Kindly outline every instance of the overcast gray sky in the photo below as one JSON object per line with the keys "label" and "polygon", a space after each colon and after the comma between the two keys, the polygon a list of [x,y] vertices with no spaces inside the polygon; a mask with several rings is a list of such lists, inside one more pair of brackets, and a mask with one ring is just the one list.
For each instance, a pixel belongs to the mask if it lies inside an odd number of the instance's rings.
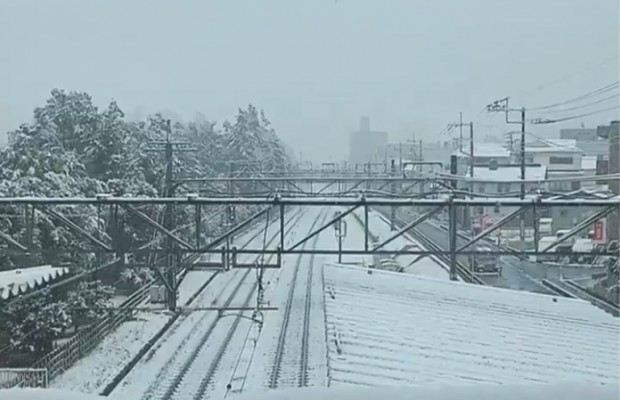
{"label": "overcast gray sky", "polygon": [[[43,104],[52,88],[86,91],[102,106],[114,97],[130,117],[164,109],[173,110],[186,120],[198,112],[217,121],[233,117],[237,107],[252,103],[264,109],[280,136],[293,148],[318,161],[343,159],[347,153],[348,133],[357,127],[359,115],[370,115],[373,128],[387,130],[393,142],[410,137],[412,129],[425,140],[446,139],[437,133],[463,110],[465,121],[474,118],[479,134],[507,130],[501,116],[478,115],[486,103],[510,95],[514,106],[535,106],[570,98],[618,80],[619,26],[619,0],[335,0],[153,1],[48,1],[0,0],[0,132],[4,133],[31,119],[33,107]],[[583,122],[591,127],[616,117],[617,110],[569,123],[576,126]],[[532,132],[548,132],[559,129],[536,126]]]}

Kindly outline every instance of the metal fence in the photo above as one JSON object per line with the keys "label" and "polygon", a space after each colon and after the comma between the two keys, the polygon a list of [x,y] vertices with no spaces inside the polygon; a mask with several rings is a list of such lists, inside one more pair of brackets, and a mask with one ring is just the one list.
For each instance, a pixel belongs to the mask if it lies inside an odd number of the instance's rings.
{"label": "metal fence", "polygon": [[[71,366],[81,358],[92,350],[107,334],[118,326],[125,320],[132,315],[132,310],[117,310],[115,313],[101,319],[75,335],[67,341],[35,362],[31,367],[34,369],[44,369],[48,371],[49,379],[53,379]],[[146,285],[135,292],[122,303],[121,307],[134,307],[138,305],[146,299],[148,295],[150,285]]]}
{"label": "metal fence", "polygon": [[49,380],[48,370],[44,368],[0,368],[0,389],[4,389],[16,387],[28,387],[47,388]]}

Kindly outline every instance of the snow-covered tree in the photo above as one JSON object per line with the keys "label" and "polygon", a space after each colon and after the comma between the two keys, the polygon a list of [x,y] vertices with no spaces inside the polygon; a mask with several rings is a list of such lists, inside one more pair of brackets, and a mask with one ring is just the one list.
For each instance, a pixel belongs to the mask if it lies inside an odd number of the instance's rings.
{"label": "snow-covered tree", "polygon": [[72,313],[73,322],[76,327],[90,323],[97,319],[105,315],[105,308],[111,305],[111,299],[115,291],[113,287],[104,284],[100,281],[84,281],[79,283],[75,289],[69,292],[66,302]]}
{"label": "snow-covered tree", "polygon": [[71,316],[67,303],[62,301],[54,301],[50,295],[45,296],[40,296],[25,300],[9,307],[4,311],[6,315],[6,326],[11,335],[12,345],[18,350],[40,354],[51,350],[53,345],[53,341],[61,336],[64,331],[71,327],[72,323]]}
{"label": "snow-covered tree", "polygon": [[[8,145],[0,151],[0,196],[77,197],[93,197],[100,192],[120,195],[153,197],[164,195],[165,167],[164,151],[149,151],[153,142],[165,141],[167,122],[161,114],[150,115],[145,121],[129,122],[115,100],[101,110],[96,107],[88,94],[54,89],[44,105],[35,109],[32,121],[8,133]],[[288,154],[263,112],[250,105],[245,109],[239,109],[232,123],[225,122],[219,131],[215,122],[201,116],[187,123],[173,122],[171,139],[189,141],[196,151],[175,153],[174,170],[175,177],[206,177],[225,176],[232,171],[239,174],[244,164],[254,167],[269,166],[280,169],[291,162]],[[33,340],[41,340],[41,347],[36,347],[33,342],[24,341],[19,348],[34,351],[44,351],[58,335],[72,323],[67,303],[75,307],[105,305],[110,297],[111,289],[98,283],[84,282],[63,301],[49,297],[24,302],[13,310],[7,326],[15,330],[15,338],[32,331]],[[70,263],[75,270],[89,270],[98,260],[94,256],[77,250],[91,245],[86,240],[46,213],[37,211],[32,234],[32,253],[36,256],[29,256],[28,263]],[[113,231],[106,211],[90,206],[53,206],[54,210],[59,211],[88,232],[105,240],[120,233]],[[146,245],[157,237],[150,226],[130,213],[120,210],[119,221],[122,225],[122,245],[133,248]],[[23,208],[3,204],[0,208],[0,230],[22,240],[29,239]],[[136,287],[153,278],[150,269],[115,271],[109,269],[97,277],[113,283],[120,279]],[[193,222],[195,215],[193,209],[180,207],[175,210],[175,229]],[[0,260],[0,270],[24,265],[24,259],[4,254]],[[139,209],[161,223],[163,207],[150,206]],[[76,324],[86,323],[99,316],[91,313],[74,314]],[[222,233],[217,217],[209,225],[209,234]],[[252,207],[237,209],[238,220],[255,211]],[[190,230],[177,230],[176,234],[189,241],[194,241]],[[204,220],[209,220],[220,208],[204,210]],[[179,188],[177,194],[187,189],[195,192],[195,188]],[[0,241],[0,247],[6,248],[7,244]]]}

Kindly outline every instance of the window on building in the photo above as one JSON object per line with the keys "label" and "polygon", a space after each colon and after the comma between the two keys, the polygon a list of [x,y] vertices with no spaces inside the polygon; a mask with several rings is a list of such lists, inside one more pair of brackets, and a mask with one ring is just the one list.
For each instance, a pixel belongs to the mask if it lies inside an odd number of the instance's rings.
{"label": "window on building", "polygon": [[499,183],[498,186],[498,193],[508,193],[510,190],[510,184],[508,183]]}
{"label": "window on building", "polygon": [[578,181],[574,181],[572,182],[571,183],[571,190],[579,190],[581,187],[581,183]]}
{"label": "window on building", "polygon": [[478,215],[482,215],[484,212],[484,210],[482,206],[478,206],[477,209],[477,211]]}
{"label": "window on building", "polygon": [[484,184],[480,184],[479,187],[479,192],[481,193],[485,193],[485,186]]}
{"label": "window on building", "polygon": [[526,158],[526,163],[529,164],[533,164],[534,162],[533,156],[529,156],[527,157]]}
{"label": "window on building", "polygon": [[573,157],[557,156],[551,156],[549,159],[550,164],[554,164],[571,165],[573,164]]}
{"label": "window on building", "polygon": [[568,213],[568,211],[566,210],[561,210],[560,212],[560,216],[566,216]]}

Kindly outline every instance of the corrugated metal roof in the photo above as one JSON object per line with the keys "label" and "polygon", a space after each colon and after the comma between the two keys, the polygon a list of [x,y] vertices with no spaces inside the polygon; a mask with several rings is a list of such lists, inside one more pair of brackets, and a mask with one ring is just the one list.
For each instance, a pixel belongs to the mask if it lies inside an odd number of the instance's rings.
{"label": "corrugated metal roof", "polygon": [[323,271],[324,276],[329,375],[331,382],[377,386],[420,385],[466,382],[522,383],[571,381],[575,382],[618,383],[619,348],[618,337],[620,332],[617,319],[588,303],[579,300],[417,277],[403,274],[375,271],[371,274],[360,268],[326,265]]}
{"label": "corrugated metal roof", "polygon": [[15,269],[4,271],[0,271],[0,299],[4,300],[27,293],[28,291],[36,289],[45,285],[69,273],[69,269],[64,267],[53,267],[49,265],[40,266],[21,269]]}

